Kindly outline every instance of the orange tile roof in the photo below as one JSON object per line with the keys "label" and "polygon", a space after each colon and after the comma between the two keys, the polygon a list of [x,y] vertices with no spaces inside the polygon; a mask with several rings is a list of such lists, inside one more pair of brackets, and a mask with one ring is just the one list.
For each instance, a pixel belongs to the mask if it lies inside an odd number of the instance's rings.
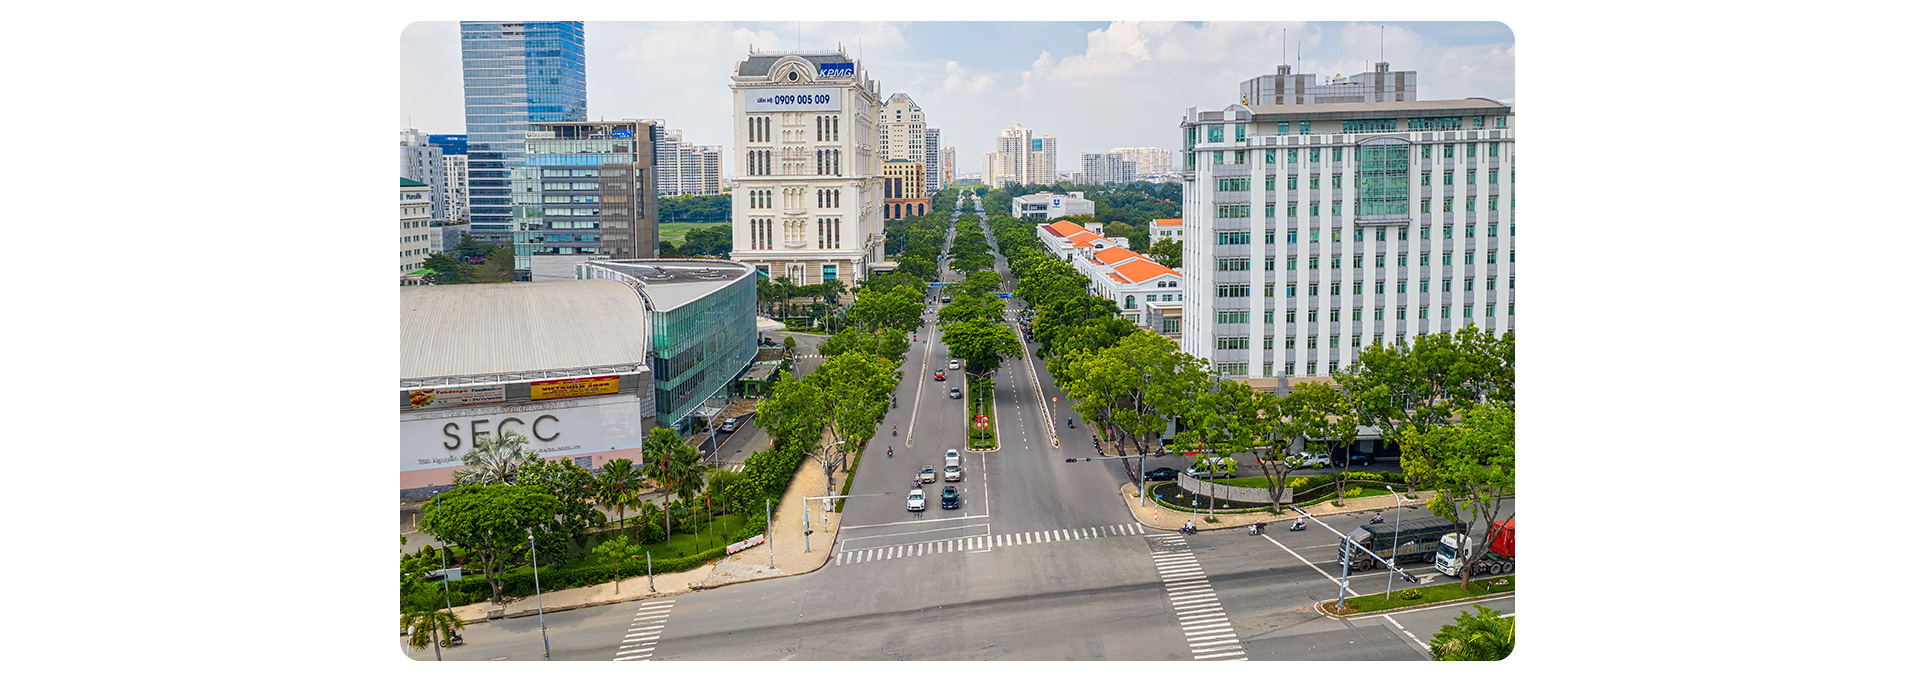
{"label": "orange tile roof", "polygon": [[1115,267],[1115,271],[1119,273],[1134,283],[1144,282],[1154,278],[1166,275],[1173,275],[1178,276],[1178,274],[1162,265],[1147,259],[1136,259]]}
{"label": "orange tile roof", "polygon": [[1159,226],[1166,225],[1182,225],[1182,219],[1178,218],[1173,218],[1171,219],[1153,219],[1153,225]]}
{"label": "orange tile roof", "polygon": [[1107,265],[1114,265],[1132,258],[1138,258],[1140,254],[1121,247],[1110,247],[1093,253],[1094,260]]}
{"label": "orange tile roof", "polygon": [[1084,247],[1091,246],[1094,241],[1101,239],[1100,237],[1088,232],[1080,232],[1067,237],[1068,242],[1075,246]]}

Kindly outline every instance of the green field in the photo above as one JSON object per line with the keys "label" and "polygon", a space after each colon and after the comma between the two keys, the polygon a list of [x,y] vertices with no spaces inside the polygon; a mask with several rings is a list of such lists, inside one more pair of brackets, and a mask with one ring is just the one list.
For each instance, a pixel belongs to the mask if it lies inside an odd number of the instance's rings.
{"label": "green field", "polygon": [[661,241],[670,241],[679,244],[683,243],[686,234],[693,229],[709,227],[720,225],[725,225],[728,223],[661,223],[659,233]]}

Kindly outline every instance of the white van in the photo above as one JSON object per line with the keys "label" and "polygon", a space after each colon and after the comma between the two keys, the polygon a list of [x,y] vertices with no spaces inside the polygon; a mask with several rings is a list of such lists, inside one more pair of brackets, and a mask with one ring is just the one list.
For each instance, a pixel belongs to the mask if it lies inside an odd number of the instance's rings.
{"label": "white van", "polygon": [[946,455],[944,469],[944,480],[949,482],[960,481],[962,477],[962,473],[959,453],[954,449],[949,449]]}

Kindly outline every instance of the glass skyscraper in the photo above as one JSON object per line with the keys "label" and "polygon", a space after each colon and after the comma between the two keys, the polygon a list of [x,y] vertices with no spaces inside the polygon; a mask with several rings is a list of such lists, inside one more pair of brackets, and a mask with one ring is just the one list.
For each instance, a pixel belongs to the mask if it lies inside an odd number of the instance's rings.
{"label": "glass skyscraper", "polygon": [[489,244],[511,244],[512,221],[511,170],[523,164],[526,146],[525,137],[531,122],[577,122],[586,120],[585,58],[583,21],[515,22],[462,21],[461,26],[462,63],[467,137],[471,226],[474,239]]}

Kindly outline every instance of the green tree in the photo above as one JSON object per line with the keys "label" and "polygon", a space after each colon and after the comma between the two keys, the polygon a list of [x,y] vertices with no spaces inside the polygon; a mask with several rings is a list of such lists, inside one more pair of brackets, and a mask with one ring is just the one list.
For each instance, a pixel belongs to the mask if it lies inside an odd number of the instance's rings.
{"label": "green tree", "polygon": [[627,510],[638,500],[637,496],[644,486],[643,478],[636,465],[629,459],[621,458],[609,461],[604,465],[596,483],[597,497],[601,505],[614,511],[619,521],[625,523]]}
{"label": "green tree", "polygon": [[1059,376],[1061,388],[1076,402],[1074,409],[1099,428],[1112,429],[1116,454],[1124,455],[1129,444],[1136,454],[1158,448],[1160,434],[1178,410],[1195,406],[1195,398],[1206,380],[1205,362],[1180,352],[1174,342],[1142,329],[1101,350],[1077,349],[1060,363],[1065,369]]}
{"label": "green tree", "polygon": [[1427,505],[1436,515],[1483,530],[1471,554],[1462,558],[1461,585],[1465,586],[1471,575],[1472,563],[1483,557],[1490,547],[1491,533],[1506,501],[1515,492],[1514,410],[1504,403],[1474,404],[1460,422],[1440,426],[1412,437],[1418,447],[1402,454],[1402,468],[1423,473],[1437,494]]}
{"label": "green tree", "polygon": [[991,271],[981,271],[968,274],[962,281],[952,286],[950,290],[955,296],[966,295],[998,298],[994,295],[999,291],[1002,279],[998,273]]}
{"label": "green tree", "polygon": [[864,290],[855,300],[849,312],[849,320],[869,331],[891,328],[909,330],[920,328],[926,305],[922,294],[914,289],[902,286],[887,290]]}
{"label": "green tree", "polygon": [[409,633],[408,644],[411,650],[418,651],[430,646],[435,650],[436,661],[442,660],[440,643],[449,634],[465,625],[463,621],[450,610],[441,610],[429,600],[415,600],[404,603],[401,618],[401,628]]}
{"label": "green tree", "polygon": [[[1206,455],[1229,458],[1270,444],[1279,416],[1277,400],[1273,394],[1257,390],[1242,382],[1222,381],[1194,394],[1189,403],[1177,409],[1187,428],[1174,436],[1174,442],[1181,451],[1200,450],[1195,467],[1210,471],[1220,469],[1224,464]],[[1278,480],[1268,474],[1269,495],[1277,511],[1285,475]],[[1263,470],[1268,466],[1262,461]]]}
{"label": "green tree", "polygon": [[826,360],[817,370],[797,380],[783,375],[762,407],[762,418],[779,437],[821,464],[824,473],[830,475],[834,469],[846,470],[846,454],[860,447],[871,438],[889,405],[888,394],[895,385],[894,364],[886,359],[858,351],[850,351]]}
{"label": "green tree", "polygon": [[[1357,439],[1360,420],[1356,413],[1357,407],[1352,397],[1340,387],[1327,382],[1315,381],[1293,386],[1285,397],[1280,399],[1280,409],[1285,421],[1283,429],[1288,435],[1296,435],[1305,439],[1306,449],[1319,454],[1323,449],[1330,455],[1334,447],[1349,447]],[[1337,504],[1343,504],[1346,485],[1344,468],[1337,492]]]}
{"label": "green tree", "polygon": [[1513,651],[1515,642],[1515,617],[1502,616],[1496,611],[1483,605],[1475,605],[1472,613],[1463,610],[1455,619],[1454,624],[1444,625],[1429,641],[1430,656],[1436,661],[1497,661],[1505,659]]}
{"label": "green tree", "polygon": [[[1489,401],[1514,402],[1514,338],[1510,331],[1498,337],[1471,325],[1449,334],[1416,335],[1413,344],[1372,345],[1362,350],[1353,363],[1334,373],[1334,380],[1354,398],[1363,424],[1378,428],[1385,438],[1399,445],[1404,455],[1411,449],[1417,457],[1422,434],[1453,419],[1472,404]],[[1416,487],[1421,482],[1417,472],[1408,472],[1409,484]]]}
{"label": "green tree", "polygon": [[732,247],[732,229],[730,224],[724,224],[690,230],[686,234],[681,253],[691,256],[708,256],[720,258],[730,258]]}
{"label": "green tree", "polygon": [[429,254],[423,262],[423,268],[434,271],[423,276],[425,282],[435,285],[466,284],[473,281],[475,268],[457,256],[446,252]]}
{"label": "green tree", "polygon": [[[538,540],[543,546],[562,547],[564,542],[577,541],[591,527],[604,522],[604,514],[593,508],[595,485],[593,474],[564,458],[549,459],[536,459],[522,467],[516,479],[516,485],[531,487],[553,496],[559,504],[555,523],[544,528],[553,534],[551,538],[543,537]],[[565,565],[567,558],[564,553],[553,553],[554,564]]]}
{"label": "green tree", "polygon": [[512,430],[501,429],[496,436],[475,437],[473,447],[461,457],[464,467],[454,473],[453,483],[458,486],[497,484],[513,484],[521,468],[536,459],[528,449],[529,443],[526,437]]}
{"label": "green tree", "polygon": [[419,527],[432,534],[444,545],[458,546],[467,556],[469,565],[477,561],[492,592],[492,603],[501,603],[503,584],[499,576],[507,570],[521,565],[529,549],[528,531],[552,525],[561,505],[553,496],[530,487],[499,485],[495,486],[461,486],[440,496],[440,504],[427,508]]}
{"label": "green tree", "polygon": [[1018,337],[1012,329],[996,321],[982,320],[959,320],[942,327],[942,339],[953,356],[964,360],[967,375],[981,379],[993,374],[1000,366],[1005,358],[1022,356],[1022,347]]}
{"label": "green tree", "polygon": [[682,254],[677,249],[672,242],[662,240],[659,245],[658,252],[658,258],[682,258]]}
{"label": "green tree", "polygon": [[951,302],[942,306],[935,315],[935,322],[943,328],[955,322],[962,321],[984,322],[992,324],[1004,320],[1005,303],[1000,298],[969,294],[956,293]]}
{"label": "green tree", "polygon": [[1181,268],[1183,249],[1182,243],[1169,238],[1163,238],[1154,242],[1142,253],[1164,266],[1171,268]]}

